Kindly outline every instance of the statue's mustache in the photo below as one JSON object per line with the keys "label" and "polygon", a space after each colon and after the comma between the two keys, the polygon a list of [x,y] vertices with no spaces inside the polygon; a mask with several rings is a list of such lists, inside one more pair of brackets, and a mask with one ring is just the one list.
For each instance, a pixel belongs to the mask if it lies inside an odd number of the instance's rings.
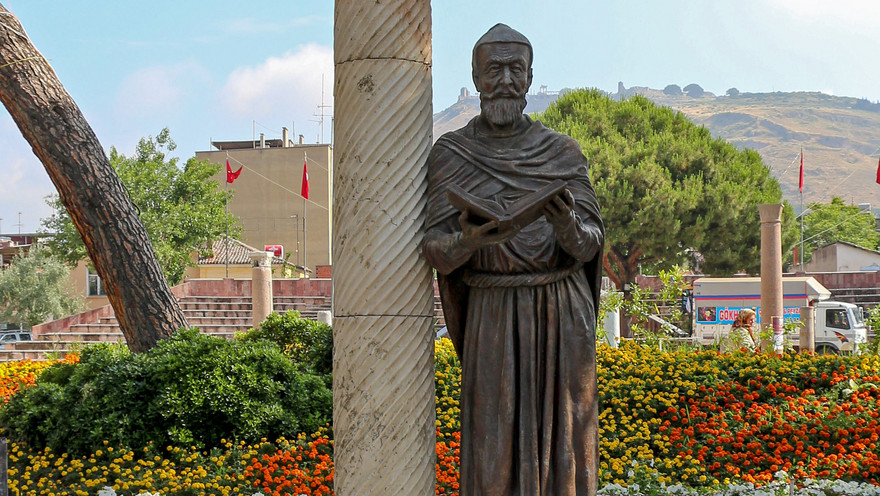
{"label": "statue's mustache", "polygon": [[504,89],[500,89],[492,92],[481,92],[480,95],[481,100],[513,99],[519,99],[524,98],[524,94],[519,93],[514,90]]}

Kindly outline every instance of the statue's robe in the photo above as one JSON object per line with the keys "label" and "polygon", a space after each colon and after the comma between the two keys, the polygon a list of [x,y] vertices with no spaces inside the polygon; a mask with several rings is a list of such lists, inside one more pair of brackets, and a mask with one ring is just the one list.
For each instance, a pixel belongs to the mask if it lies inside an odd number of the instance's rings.
{"label": "statue's robe", "polygon": [[[598,427],[595,337],[604,228],[588,173],[588,163],[576,141],[529,120],[526,130],[507,137],[486,137],[478,132],[475,119],[462,129],[446,134],[435,143],[428,161],[428,199],[424,256],[437,270],[447,329],[462,363],[461,417],[462,430],[460,495],[466,496],[578,496],[595,494],[598,482]],[[492,199],[505,206],[559,178],[575,198],[573,229],[560,233],[542,216],[507,242],[479,249],[463,259],[458,214],[446,198],[447,186],[455,183],[477,197]]]}

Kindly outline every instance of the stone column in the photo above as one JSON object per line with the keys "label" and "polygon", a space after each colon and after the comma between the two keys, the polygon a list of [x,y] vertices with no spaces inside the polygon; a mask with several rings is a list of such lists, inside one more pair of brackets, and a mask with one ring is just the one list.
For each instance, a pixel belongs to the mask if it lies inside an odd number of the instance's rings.
{"label": "stone column", "polygon": [[271,264],[273,257],[272,252],[251,252],[250,256],[253,262],[252,277],[252,327],[257,327],[265,320],[267,316],[273,312],[272,268]]}
{"label": "stone column", "polygon": [[815,352],[815,307],[811,306],[805,306],[800,308],[800,318],[802,325],[800,329],[799,344],[799,349],[801,353],[808,351]]}
{"label": "stone column", "polygon": [[335,132],[333,266],[335,493],[340,496],[434,495],[435,471],[432,272],[417,250],[423,236],[426,182],[425,163],[432,144],[431,29],[430,0],[389,0],[381,2],[337,0],[335,6],[334,48],[335,68]]}
{"label": "stone column", "polygon": [[[762,204],[758,206],[761,226],[761,326],[763,330],[772,329],[772,316],[784,316],[783,297],[782,264],[781,231],[781,222],[782,204]],[[762,348],[767,349],[772,349],[772,341],[763,343]]]}
{"label": "stone column", "polygon": [[317,312],[317,321],[328,325],[332,327],[332,312],[324,310]]}
{"label": "stone column", "polygon": [[606,340],[609,346],[613,348],[618,348],[618,344],[620,339],[620,317],[619,310],[607,312],[604,319],[604,330],[606,334]]}

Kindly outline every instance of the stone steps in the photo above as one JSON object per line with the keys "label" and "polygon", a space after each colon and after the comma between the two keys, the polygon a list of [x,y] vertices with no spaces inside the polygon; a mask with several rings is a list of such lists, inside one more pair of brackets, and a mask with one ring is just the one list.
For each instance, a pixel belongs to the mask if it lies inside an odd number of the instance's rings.
{"label": "stone steps", "polygon": [[[186,319],[190,326],[198,327],[216,325],[233,325],[250,328],[252,326],[250,315],[227,316],[222,313],[214,316],[204,317],[186,314]],[[98,323],[93,325],[109,325],[118,326],[118,321],[113,317],[101,318]],[[78,324],[70,327],[73,328],[84,324]]]}
{"label": "stone steps", "polygon": [[66,350],[60,350],[52,352],[48,352],[40,350],[4,350],[0,350],[0,362],[17,361],[29,360],[34,361],[45,361],[63,358],[69,352]]}
{"label": "stone steps", "polygon": [[[95,323],[71,325],[68,330],[61,332],[53,332],[40,336],[36,336],[34,341],[11,344],[0,350],[0,361],[24,360],[29,359],[38,361],[63,357],[68,352],[80,349],[89,344],[104,342],[126,342],[114,315],[101,318]],[[228,339],[232,339],[237,332],[244,332],[252,327],[251,316],[252,307],[250,297],[186,296],[179,301],[189,324],[200,329],[200,332]],[[282,314],[290,310],[298,310],[303,318],[316,319],[319,311],[330,310],[330,298],[322,296],[282,296],[273,298],[275,311]]]}
{"label": "stone steps", "polygon": [[[115,324],[80,324],[71,326],[70,330],[60,333],[54,333],[57,335],[74,335],[82,333],[93,333],[116,334],[123,336],[119,326]],[[197,325],[191,322],[190,326],[199,328],[201,332],[208,334],[233,334],[237,331],[244,331],[250,328],[250,324],[217,323]]]}
{"label": "stone steps", "polygon": [[124,342],[124,336],[117,328],[117,332],[94,332],[78,331],[51,333],[44,335],[42,340],[36,341],[31,341],[31,343],[42,341],[57,342],[71,342],[87,344],[99,342]]}
{"label": "stone steps", "polygon": [[[184,313],[188,321],[193,325],[217,323],[233,323],[250,326],[251,314],[250,309],[246,310],[227,310],[215,308],[210,309],[196,310],[185,310]],[[303,318],[316,319],[319,310],[311,309],[306,310],[299,310],[300,314]],[[118,321],[115,316],[99,318],[98,324],[109,324],[118,325]],[[276,307],[275,311],[281,314],[285,313],[288,309],[280,309]],[[229,319],[239,319],[235,322]]]}
{"label": "stone steps", "polygon": [[[250,312],[253,306],[249,303],[237,302],[209,303],[210,302],[180,302],[181,309],[185,312],[212,311],[223,310],[227,311]],[[319,309],[330,309],[329,305],[312,305],[295,302],[275,302],[273,306],[276,312],[283,313],[293,310],[304,312],[315,312]]]}

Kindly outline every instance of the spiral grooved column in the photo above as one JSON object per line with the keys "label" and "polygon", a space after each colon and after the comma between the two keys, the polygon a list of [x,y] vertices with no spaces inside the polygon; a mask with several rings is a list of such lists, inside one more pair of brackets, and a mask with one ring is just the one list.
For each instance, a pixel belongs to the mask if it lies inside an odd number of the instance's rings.
{"label": "spiral grooved column", "polygon": [[431,270],[417,251],[423,235],[426,181],[425,163],[432,144],[430,0],[369,2],[337,0],[335,6],[335,113],[334,218],[333,247],[335,494],[340,496],[404,494],[434,495],[433,287]]}

